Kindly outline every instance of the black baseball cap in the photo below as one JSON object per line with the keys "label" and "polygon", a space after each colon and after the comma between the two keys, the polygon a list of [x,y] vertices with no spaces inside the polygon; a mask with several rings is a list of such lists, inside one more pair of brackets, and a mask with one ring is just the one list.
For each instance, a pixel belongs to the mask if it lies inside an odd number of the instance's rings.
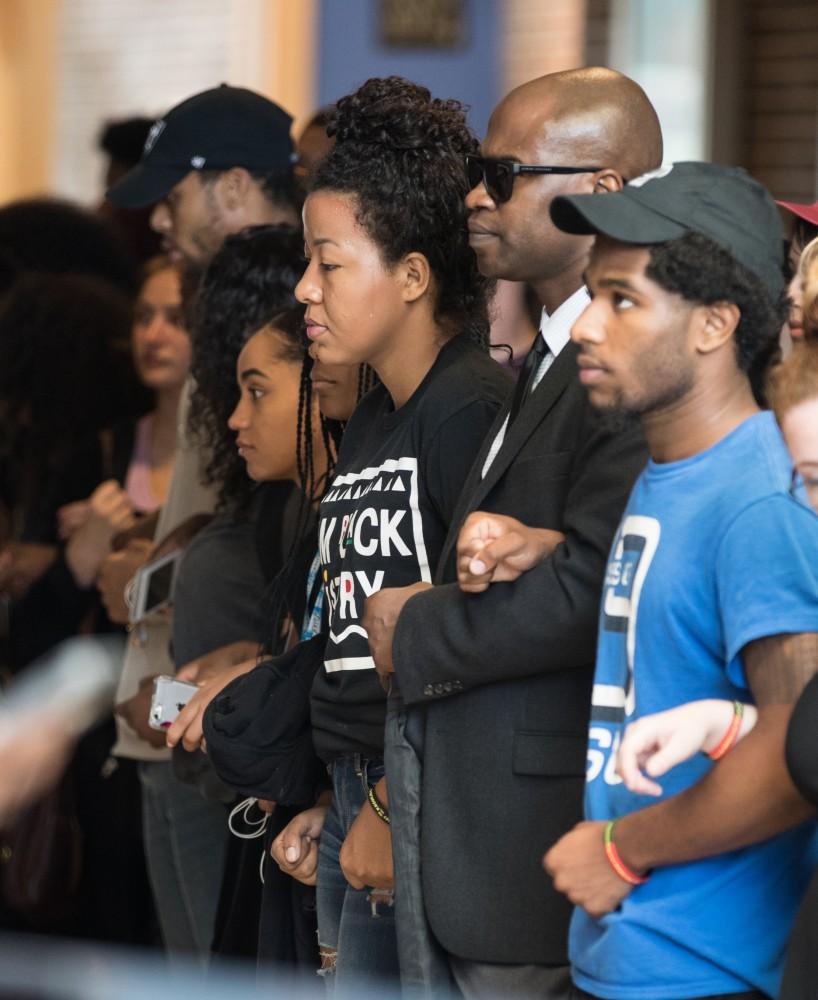
{"label": "black baseball cap", "polygon": [[561,230],[578,235],[603,234],[623,243],[646,245],[668,242],[692,231],[708,237],[727,251],[765,284],[773,299],[777,300],[784,288],[783,263],[783,230],[776,204],[769,192],[743,169],[690,161],[668,165],[635,178],[619,192],[556,197],[549,208],[553,222]]}
{"label": "black baseball cap", "polygon": [[226,170],[236,166],[260,173],[287,172],[293,168],[295,152],[290,133],[292,117],[275,103],[252,90],[223,85],[200,93],[177,105],[153,124],[148,134],[139,163],[106,193],[109,200],[124,208],[140,208],[161,200],[192,170]]}

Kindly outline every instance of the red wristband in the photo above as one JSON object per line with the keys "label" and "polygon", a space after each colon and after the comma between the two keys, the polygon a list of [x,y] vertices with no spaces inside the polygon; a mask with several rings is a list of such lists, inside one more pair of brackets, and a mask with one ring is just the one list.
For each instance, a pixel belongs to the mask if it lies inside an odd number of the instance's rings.
{"label": "red wristband", "polygon": [[724,756],[737,742],[743,718],[744,706],[742,702],[736,701],[733,703],[734,711],[734,715],[728,728],[722,738],[713,750],[708,753],[709,757],[714,760],[718,760]]}
{"label": "red wristband", "polygon": [[634,886],[643,884],[648,881],[648,876],[640,876],[630,869],[623,861],[613,840],[613,833],[616,821],[612,820],[605,825],[603,837],[606,856],[615,873],[626,882]]}

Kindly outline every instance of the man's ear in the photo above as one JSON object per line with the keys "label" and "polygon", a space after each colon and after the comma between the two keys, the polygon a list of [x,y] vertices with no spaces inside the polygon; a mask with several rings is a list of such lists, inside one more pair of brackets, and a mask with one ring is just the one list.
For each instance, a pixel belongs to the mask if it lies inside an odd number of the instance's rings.
{"label": "man's ear", "polygon": [[700,306],[695,310],[697,327],[695,332],[694,345],[697,351],[702,354],[709,354],[721,348],[733,337],[741,318],[740,310],[735,303],[723,301],[708,305]]}
{"label": "man's ear", "polygon": [[594,193],[613,193],[621,190],[624,186],[624,180],[621,174],[613,168],[607,168],[598,172],[594,177]]}
{"label": "man's ear", "polygon": [[422,297],[428,290],[432,281],[432,274],[428,260],[424,254],[417,252],[410,252],[400,262],[397,266],[402,287],[403,300],[408,303],[416,301]]}
{"label": "man's ear", "polygon": [[249,172],[244,167],[233,167],[221,173],[217,179],[216,186],[219,199],[224,210],[228,212],[234,212],[240,209],[246,202],[254,182]]}

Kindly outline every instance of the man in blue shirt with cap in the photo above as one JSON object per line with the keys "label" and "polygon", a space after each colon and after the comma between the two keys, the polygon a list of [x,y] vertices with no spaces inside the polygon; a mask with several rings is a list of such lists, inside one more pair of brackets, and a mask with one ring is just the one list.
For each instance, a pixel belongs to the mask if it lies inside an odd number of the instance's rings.
{"label": "man in blue shirt with cap", "polygon": [[[617,419],[639,417],[652,458],[634,487],[611,551],[603,591],[589,739],[585,821],[563,837],[545,857],[556,886],[577,905],[571,929],[572,972],[576,984],[591,996],[634,1000],[776,996],[788,931],[817,855],[812,807],[803,801],[787,776],[783,754],[784,734],[793,703],[818,663],[818,523],[812,511],[789,494],[791,461],[771,413],[759,411],[756,395],[785,313],[780,224],[775,204],[765,189],[741,170],[700,163],[681,163],[639,178],[617,195],[564,197],[552,203],[552,219],[565,232],[598,234],[586,276],[593,301],[573,327],[581,378],[595,407]],[[635,719],[692,700],[714,697],[740,702],[755,701],[759,724],[736,748],[733,724],[711,756],[700,754],[670,771],[659,802],[631,793],[616,772],[616,753],[625,725]]]}

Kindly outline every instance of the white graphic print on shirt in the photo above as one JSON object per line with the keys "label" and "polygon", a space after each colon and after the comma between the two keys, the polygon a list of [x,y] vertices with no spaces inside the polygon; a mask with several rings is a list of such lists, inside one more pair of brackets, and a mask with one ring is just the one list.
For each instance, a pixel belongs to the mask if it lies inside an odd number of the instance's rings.
{"label": "white graphic print on shirt", "polygon": [[603,589],[600,627],[599,648],[606,656],[598,655],[598,663],[604,660],[608,671],[598,669],[593,689],[591,723],[589,733],[587,783],[593,782],[602,774],[607,784],[619,784],[622,780],[615,769],[622,728],[634,713],[636,702],[636,682],[634,668],[638,611],[643,586],[657,550],[661,534],[661,525],[655,518],[628,514],[621,523],[610,554]]}
{"label": "white graphic print on shirt", "polygon": [[360,622],[366,598],[384,587],[405,586],[418,580],[432,582],[418,501],[418,461],[413,456],[386,460],[378,466],[338,475],[321,504],[319,543],[325,590],[328,602],[330,631],[325,660],[326,672],[374,669],[366,632]]}

